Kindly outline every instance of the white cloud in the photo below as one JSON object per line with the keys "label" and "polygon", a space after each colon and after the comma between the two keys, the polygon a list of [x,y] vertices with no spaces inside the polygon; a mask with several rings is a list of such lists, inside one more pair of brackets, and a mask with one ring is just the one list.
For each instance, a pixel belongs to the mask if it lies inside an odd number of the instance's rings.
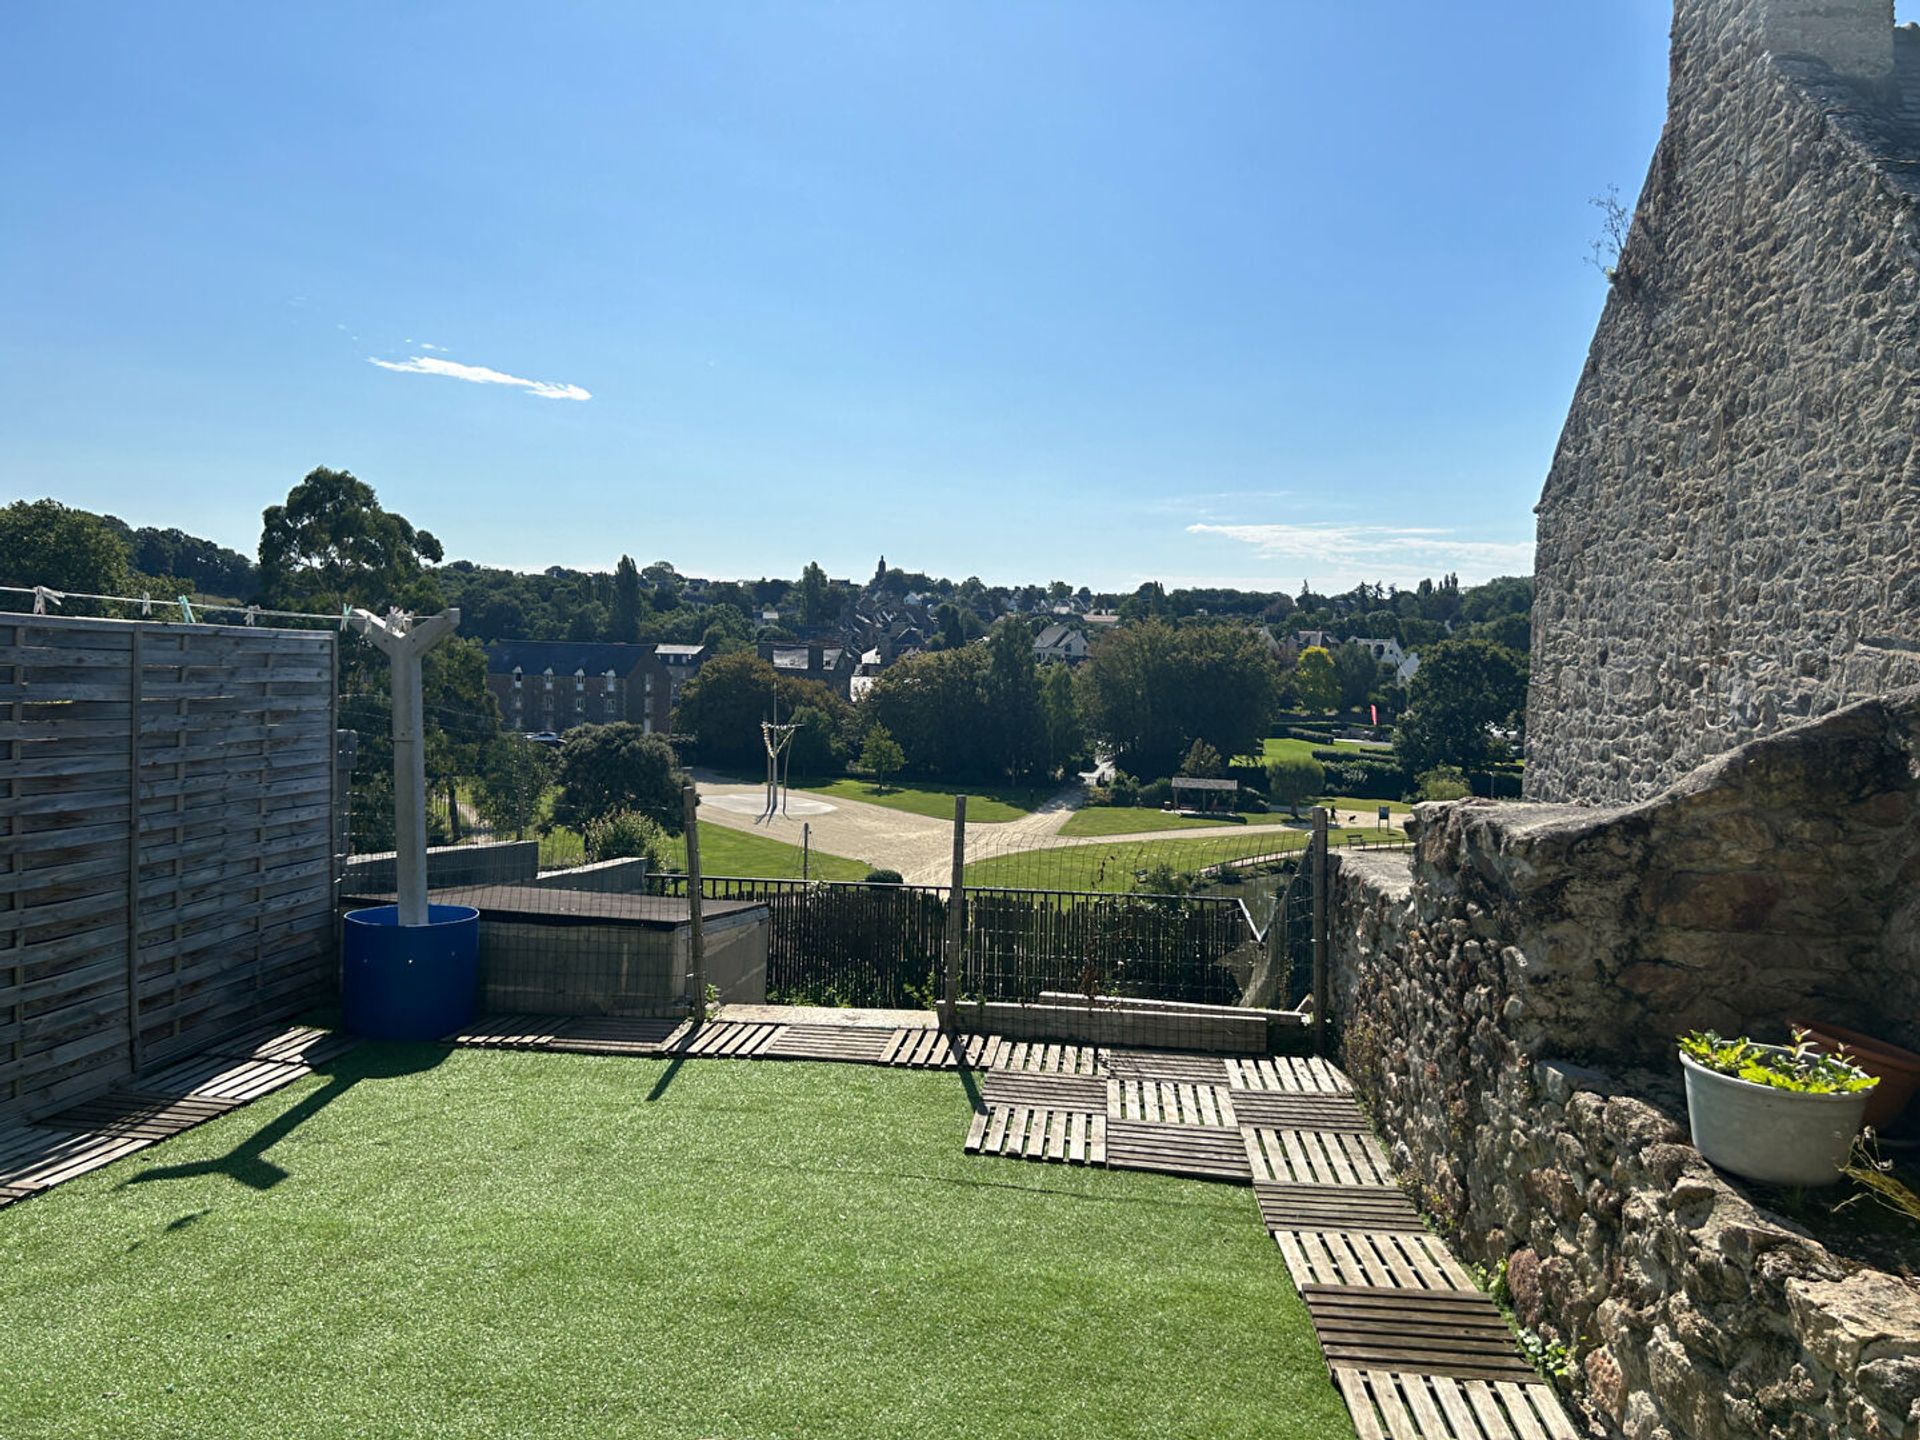
{"label": "white cloud", "polygon": [[1458,572],[1465,583],[1478,583],[1499,575],[1532,574],[1535,544],[1461,538],[1452,529],[1335,523],[1289,524],[1283,523],[1219,524],[1201,522],[1186,526],[1188,534],[1215,535],[1250,546],[1261,559],[1284,563],[1325,592],[1366,581],[1406,585],[1446,571]]}
{"label": "white cloud", "polygon": [[579,385],[522,378],[483,366],[468,365],[423,355],[399,361],[369,357],[369,362],[384,369],[401,373],[437,375],[478,384],[497,384],[521,388],[540,398],[586,401],[592,398],[590,392]]}
{"label": "white cloud", "polygon": [[[438,345],[428,342],[419,342],[419,348],[425,350],[446,353],[448,347]],[[414,343],[410,341],[406,343]]]}

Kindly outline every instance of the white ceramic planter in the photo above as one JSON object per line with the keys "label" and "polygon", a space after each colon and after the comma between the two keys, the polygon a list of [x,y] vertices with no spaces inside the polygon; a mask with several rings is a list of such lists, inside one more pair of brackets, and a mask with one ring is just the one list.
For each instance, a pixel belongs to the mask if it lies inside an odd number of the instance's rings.
{"label": "white ceramic planter", "polygon": [[[1692,1142],[1711,1164],[1747,1179],[1777,1186],[1823,1186],[1836,1181],[1860,1127],[1870,1091],[1839,1094],[1811,1094],[1778,1089],[1715,1072],[1682,1053]],[[1758,1047],[1777,1052],[1785,1047]]]}

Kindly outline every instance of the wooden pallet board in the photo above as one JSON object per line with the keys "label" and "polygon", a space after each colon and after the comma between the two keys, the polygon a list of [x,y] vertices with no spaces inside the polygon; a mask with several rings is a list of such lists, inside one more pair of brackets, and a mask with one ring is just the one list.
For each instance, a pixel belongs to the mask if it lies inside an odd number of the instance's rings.
{"label": "wooden pallet board", "polygon": [[1428,1233],[1415,1207],[1397,1187],[1306,1185],[1257,1180],[1254,1185],[1263,1221],[1269,1230],[1341,1230],[1354,1233],[1383,1232]]}
{"label": "wooden pallet board", "polygon": [[37,1121],[37,1127],[68,1133],[108,1137],[128,1136],[154,1141],[165,1139],[233,1110],[242,1102],[233,1100],[189,1096],[175,1099],[158,1099],[118,1089]]}
{"label": "wooden pallet board", "polygon": [[1226,1060],[1219,1057],[1167,1052],[1124,1050],[1110,1050],[1104,1056],[1107,1073],[1117,1077],[1221,1086],[1229,1084]]}
{"label": "wooden pallet board", "polygon": [[721,1020],[683,1029],[660,1048],[662,1053],[680,1057],[749,1058],[756,1056],[771,1043],[782,1026],[776,1023],[734,1022]]}
{"label": "wooden pallet board", "polygon": [[1373,1135],[1331,1131],[1276,1130],[1242,1125],[1246,1153],[1254,1180],[1326,1186],[1391,1186],[1395,1183],[1386,1154]]}
{"label": "wooden pallet board", "polygon": [[1369,1132],[1371,1127],[1351,1095],[1333,1094],[1303,1094],[1286,1092],[1241,1090],[1234,1093],[1233,1108],[1241,1123],[1269,1129]]}
{"label": "wooden pallet board", "polygon": [[1008,1105],[975,1112],[965,1145],[966,1153],[1095,1165],[1107,1164],[1107,1120],[1103,1114],[1082,1109],[1053,1109],[1042,1106]]}
{"label": "wooden pallet board", "polygon": [[1470,1277],[1437,1238],[1427,1233],[1272,1229],[1295,1286],[1324,1285],[1478,1293]]}
{"label": "wooden pallet board", "polygon": [[24,1187],[0,1185],[0,1209],[4,1209],[9,1206],[29,1197],[36,1192]]}
{"label": "wooden pallet board", "polygon": [[484,1017],[443,1038],[443,1043],[472,1048],[524,1049],[543,1050],[550,1048],[557,1032],[569,1023],[568,1018],[544,1015],[507,1014]]}
{"label": "wooden pallet board", "polygon": [[981,1083],[982,1098],[988,1106],[1025,1105],[1058,1110],[1086,1110],[1106,1115],[1108,1111],[1107,1080],[1096,1076],[999,1070],[986,1072]]}
{"label": "wooden pallet board", "polygon": [[887,1048],[881,1058],[881,1063],[904,1068],[949,1069],[986,1069],[1002,1042],[996,1037],[981,1035],[958,1035],[934,1028],[902,1028],[893,1032]]}
{"label": "wooden pallet board", "polygon": [[1351,1084],[1337,1068],[1324,1059],[1292,1057],[1262,1057],[1258,1058],[1231,1058],[1226,1061],[1231,1085],[1237,1088],[1309,1094],[1320,1093],[1342,1094],[1351,1093]]}
{"label": "wooden pallet board", "polygon": [[326,1063],[353,1048],[358,1042],[357,1037],[341,1032],[305,1026],[276,1026],[256,1028],[207,1046],[207,1054],[295,1063],[313,1067]]}
{"label": "wooden pallet board", "polygon": [[1227,1087],[1222,1085],[1113,1076],[1106,1081],[1108,1118],[1233,1128],[1239,1124]]}
{"label": "wooden pallet board", "polygon": [[152,1099],[177,1099],[191,1097],[240,1102],[253,1101],[311,1073],[308,1066],[276,1061],[240,1059],[202,1055],[176,1064],[154,1074],[137,1077],[123,1088],[129,1093]]}
{"label": "wooden pallet board", "polygon": [[1538,1377],[1517,1352],[1510,1328],[1490,1299],[1476,1292],[1312,1284],[1298,1287],[1330,1367],[1400,1371],[1468,1380],[1534,1382]]}
{"label": "wooden pallet board", "polygon": [[1038,1041],[1002,1041],[998,1055],[991,1061],[992,1068],[1011,1071],[1030,1071],[1044,1073],[1090,1076],[1105,1073],[1101,1061],[1103,1053],[1096,1046]]}
{"label": "wooden pallet board", "polygon": [[844,1025],[789,1025],[781,1025],[769,1043],[755,1053],[759,1059],[793,1059],[873,1064],[882,1063],[895,1033],[885,1029]]}
{"label": "wooden pallet board", "polygon": [[0,1187],[34,1193],[83,1175],[151,1145],[151,1141],[132,1136],[75,1135],[32,1127],[23,1127],[0,1136]]}
{"label": "wooden pallet board", "polygon": [[1251,1179],[1246,1153],[1235,1130],[1215,1127],[1175,1125],[1108,1119],[1106,1131],[1107,1161],[1110,1168],[1137,1169],[1233,1183],[1246,1183]]}
{"label": "wooden pallet board", "polygon": [[554,1027],[554,1033],[542,1048],[558,1052],[600,1055],[652,1057],[660,1055],[684,1023],[674,1018],[622,1017],[574,1017]]}
{"label": "wooden pallet board", "polygon": [[1578,1433],[1548,1386],[1535,1379],[1531,1383],[1460,1381],[1449,1377],[1335,1366],[1332,1376],[1353,1415],[1359,1440],[1578,1440]]}

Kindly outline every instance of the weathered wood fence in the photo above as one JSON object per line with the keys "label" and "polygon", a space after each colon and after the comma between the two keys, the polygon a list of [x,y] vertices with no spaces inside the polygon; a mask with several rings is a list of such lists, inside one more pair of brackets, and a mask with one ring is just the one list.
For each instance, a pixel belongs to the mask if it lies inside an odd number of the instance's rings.
{"label": "weathered wood fence", "polygon": [[[960,990],[973,999],[1033,1001],[1044,989],[1084,992],[1089,983],[1102,994],[1230,1004],[1239,1000],[1249,951],[1261,938],[1239,900],[968,887]],[[949,893],[947,887],[704,877],[700,889],[707,899],[760,899],[770,909],[769,996],[790,1002],[921,1007],[937,1001]],[[657,893],[685,895],[685,875],[652,876]]]}
{"label": "weathered wood fence", "polygon": [[331,898],[336,815],[334,700],[335,638],[331,633],[0,614],[0,1123],[34,1114],[117,1081],[249,1022],[286,1017],[330,992],[336,979]]}

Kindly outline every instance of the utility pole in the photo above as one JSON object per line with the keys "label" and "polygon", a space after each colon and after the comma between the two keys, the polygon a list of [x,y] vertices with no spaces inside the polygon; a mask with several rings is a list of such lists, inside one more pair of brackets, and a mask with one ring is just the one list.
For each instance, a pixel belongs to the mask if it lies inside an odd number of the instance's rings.
{"label": "utility pole", "polygon": [[398,917],[401,926],[421,926],[428,922],[422,671],[423,654],[457,628],[461,613],[456,607],[416,623],[410,614],[394,608],[383,618],[358,608],[348,616],[354,627],[369,638],[390,659],[394,761],[395,835]]}

